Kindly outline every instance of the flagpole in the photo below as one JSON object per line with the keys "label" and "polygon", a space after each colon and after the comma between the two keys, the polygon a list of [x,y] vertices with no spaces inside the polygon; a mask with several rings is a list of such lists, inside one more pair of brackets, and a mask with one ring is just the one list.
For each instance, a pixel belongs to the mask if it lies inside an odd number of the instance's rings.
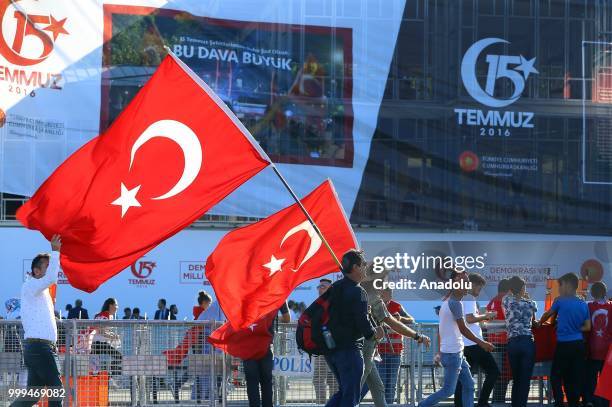
{"label": "flagpole", "polygon": [[267,154],[242,123],[238,120],[230,109],[218,97],[212,89],[183,62],[172,51],[166,44],[164,48],[171,57],[214,99],[216,98],[220,107],[228,114],[241,129],[247,138],[250,138],[254,146],[258,151],[269,163],[275,173],[289,192],[304,214],[305,215],[333,258],[338,267],[341,269],[341,263],[313,219],[285,179]]}
{"label": "flagpole", "polygon": [[319,236],[329,252],[332,256],[338,267],[341,268],[341,264],[339,260],[320,230],[314,220],[303,205],[295,193],[286,180],[272,161],[270,161],[272,169],[279,178],[283,184],[300,208],[311,224],[315,231]]}

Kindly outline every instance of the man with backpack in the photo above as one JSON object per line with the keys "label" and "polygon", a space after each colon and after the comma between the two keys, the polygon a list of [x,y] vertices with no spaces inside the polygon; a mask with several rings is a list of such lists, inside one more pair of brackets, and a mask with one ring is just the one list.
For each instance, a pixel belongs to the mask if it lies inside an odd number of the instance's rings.
{"label": "man with backpack", "polygon": [[366,262],[362,251],[351,249],[343,255],[341,267],[344,278],[338,281],[332,285],[332,305],[330,309],[330,329],[335,345],[325,356],[328,365],[339,383],[339,390],[327,402],[326,407],[354,407],[360,403],[361,383],[364,367],[364,360],[362,351],[364,339],[381,339],[384,335],[382,328],[375,329],[368,318],[368,304],[366,291],[358,284],[365,278]]}

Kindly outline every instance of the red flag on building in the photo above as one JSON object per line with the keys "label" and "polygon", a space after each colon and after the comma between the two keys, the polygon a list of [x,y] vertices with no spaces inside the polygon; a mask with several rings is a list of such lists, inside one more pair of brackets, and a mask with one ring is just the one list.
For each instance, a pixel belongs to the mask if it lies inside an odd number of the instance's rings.
{"label": "red flag on building", "polygon": [[245,360],[255,360],[263,358],[269,350],[272,339],[271,327],[279,310],[274,310],[263,318],[246,328],[238,329],[234,329],[229,322],[212,332],[207,339],[212,345],[226,353],[238,358]]}
{"label": "red flag on building", "polygon": [[[279,309],[293,290],[303,282],[338,270],[338,266],[320,238],[298,205],[294,204],[259,222],[230,232],[220,242],[206,262],[206,276],[214,288],[219,303],[232,326],[237,329],[247,327],[271,311]],[[327,180],[301,201],[338,258],[349,249],[357,247],[357,242],[331,182]]]}
{"label": "red flag on building", "polygon": [[62,236],[61,266],[70,283],[77,288],[90,292],[162,242],[192,223],[213,206],[269,164],[267,156],[225,104],[183,63],[174,56],[167,56],[145,85],[106,132],[90,141],[71,156],[44,182],[32,198],[19,209],[17,217],[26,228],[39,230],[48,240],[55,232]]}

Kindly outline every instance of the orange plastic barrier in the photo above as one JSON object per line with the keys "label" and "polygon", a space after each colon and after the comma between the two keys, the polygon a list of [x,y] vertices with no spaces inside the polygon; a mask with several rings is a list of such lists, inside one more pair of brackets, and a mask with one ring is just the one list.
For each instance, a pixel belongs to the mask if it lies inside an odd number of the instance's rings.
{"label": "orange plastic barrier", "polygon": [[[109,404],[109,376],[107,372],[100,372],[99,374],[79,377],[77,379],[77,406],[82,407],[107,407]],[[46,399],[37,402],[38,407],[47,407],[48,403]],[[64,405],[71,405],[72,399],[68,394],[64,400]],[[65,381],[64,377],[62,377],[62,381]],[[72,386],[72,378],[70,381]]]}

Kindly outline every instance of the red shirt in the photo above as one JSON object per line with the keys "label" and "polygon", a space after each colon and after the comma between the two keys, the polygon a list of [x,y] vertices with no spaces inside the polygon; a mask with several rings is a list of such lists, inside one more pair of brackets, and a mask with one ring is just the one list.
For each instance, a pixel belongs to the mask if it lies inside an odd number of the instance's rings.
{"label": "red shirt", "polygon": [[588,303],[590,317],[591,317],[592,328],[588,335],[589,358],[595,360],[605,360],[609,347],[612,342],[612,325],[609,321],[609,317],[612,316],[612,302],[608,301],[598,302],[593,301]]}
{"label": "red shirt", "polygon": [[194,320],[197,320],[200,314],[204,311],[203,308],[198,305],[193,307],[193,312]]}
{"label": "red shirt", "polygon": [[95,315],[94,319],[100,320],[100,319],[104,320],[108,320],[113,319],[113,315],[111,315],[108,311],[104,311],[102,312],[101,312],[96,315]]}
{"label": "red shirt", "polygon": [[[378,349],[380,353],[393,354],[401,354],[402,350],[403,350],[402,335],[395,332],[396,331],[388,330],[387,333],[389,339],[391,343],[383,342],[378,345]],[[401,304],[392,300],[386,305],[387,309],[391,315],[398,314],[401,316],[406,316],[407,314],[403,308]]]}
{"label": "red shirt", "polygon": [[[506,293],[500,293],[490,301],[486,308],[490,312],[496,312],[497,314],[495,320],[500,320],[505,321],[505,315],[502,303],[503,298],[505,297]],[[507,332],[495,332],[489,334],[488,339],[491,343],[498,344],[503,344],[507,343]]]}

